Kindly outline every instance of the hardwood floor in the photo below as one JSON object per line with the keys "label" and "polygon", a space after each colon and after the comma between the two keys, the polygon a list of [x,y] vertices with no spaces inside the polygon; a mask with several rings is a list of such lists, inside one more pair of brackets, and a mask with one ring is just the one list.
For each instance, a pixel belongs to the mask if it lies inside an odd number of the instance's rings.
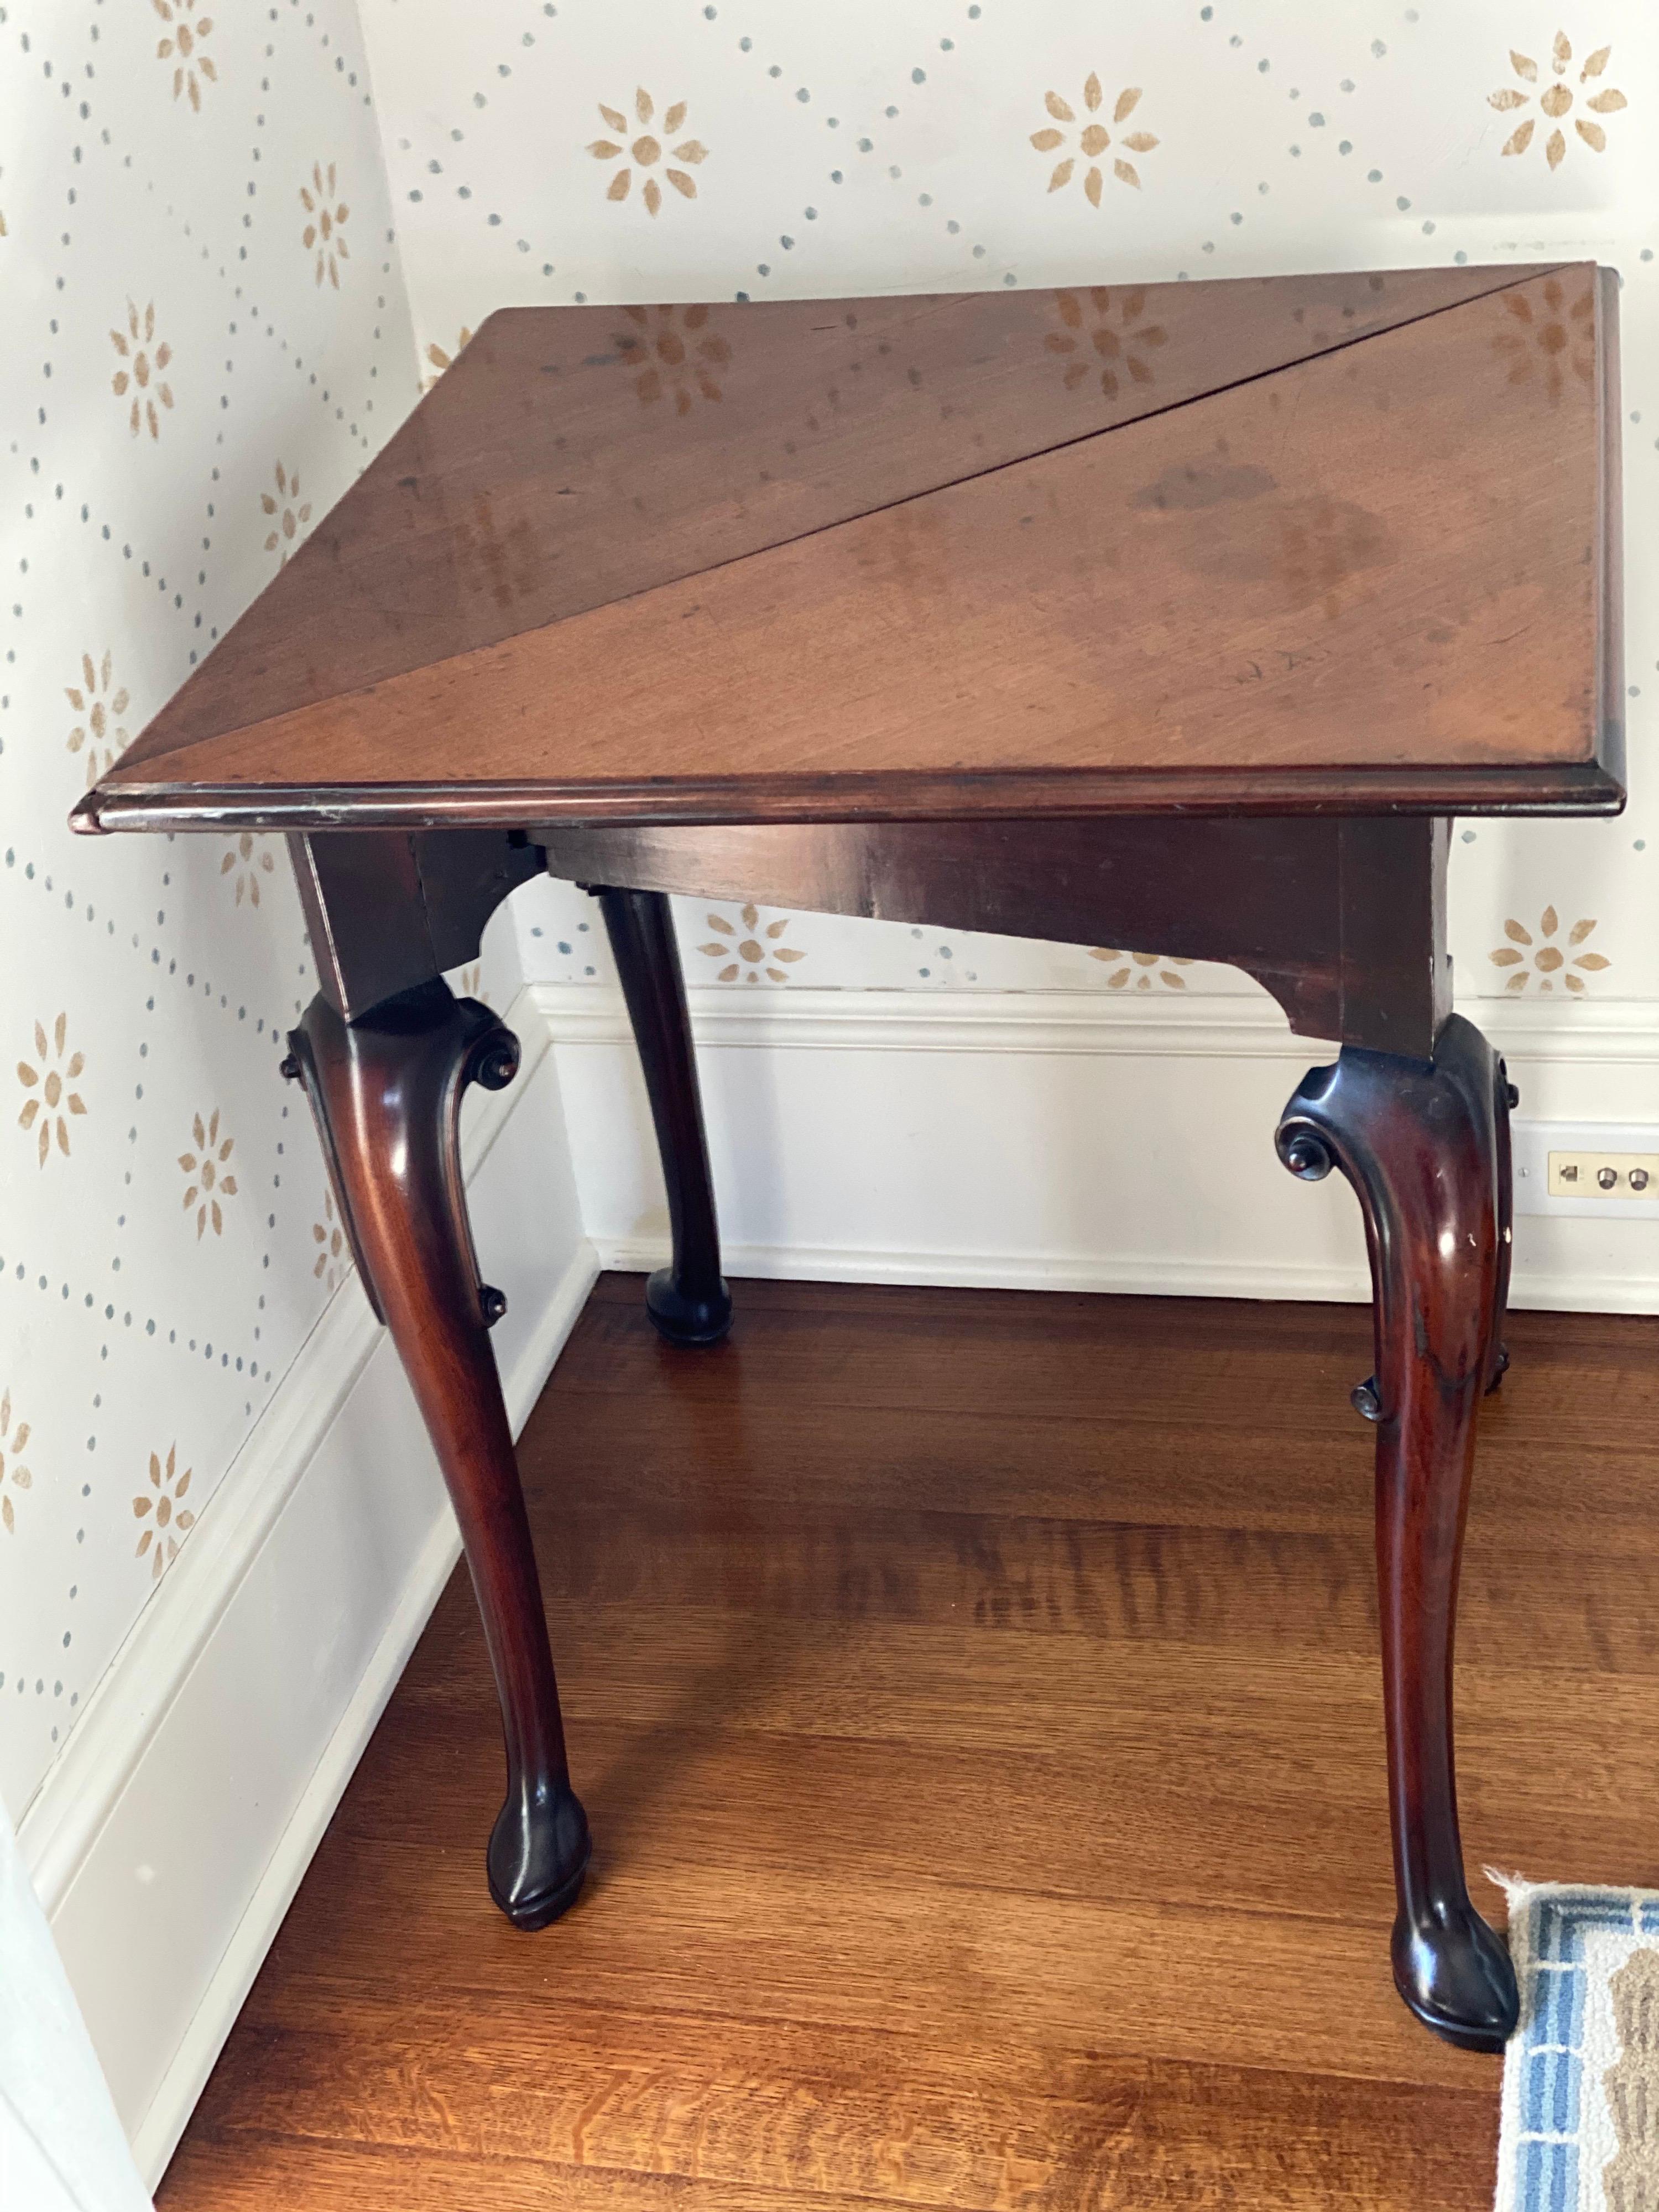
{"label": "hardwood floor", "polygon": [[[448,1588],[319,1850],[165,2181],[160,2211],[781,2212],[790,2207],[1376,2209],[1460,2212],[1491,2203],[1499,2063],[1450,2051],[1410,2021],[1389,1984],[1389,1881],[1370,1550],[1370,1434],[1346,1402],[1370,1364],[1368,1315],[1354,1308],[744,1283],[726,1346],[675,1353],[650,1333],[636,1277],[603,1279],[520,1443],[579,1785],[597,1838],[589,1890],[569,1918],[537,1936],[515,1933],[488,1902],[482,1856],[502,1772],[493,1692],[464,1571]],[[1459,1640],[1461,1793],[1468,1860],[1576,1878],[1659,1884],[1659,1322],[1523,1314],[1511,1317],[1512,1373],[1485,1411]]]}

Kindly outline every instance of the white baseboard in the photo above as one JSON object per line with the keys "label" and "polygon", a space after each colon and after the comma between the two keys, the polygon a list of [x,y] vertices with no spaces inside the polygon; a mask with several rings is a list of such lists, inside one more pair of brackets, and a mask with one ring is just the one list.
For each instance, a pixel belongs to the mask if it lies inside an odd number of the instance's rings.
{"label": "white baseboard", "polygon": [[[459,1540],[431,1450],[392,1349],[354,1278],[337,1291],[24,1814],[19,1839],[147,2183],[158,2180],[334,1808],[459,1553]],[[495,1340],[514,1431],[528,1415],[598,1272],[569,1170],[555,1065],[534,1003],[521,996],[507,1016],[526,1046],[521,1077],[507,1092],[469,1094],[463,1143],[477,1241],[486,1273],[510,1298]]]}
{"label": "white baseboard", "polygon": [[[1294,1036],[1265,993],[1138,1000],[1091,992],[753,990],[703,986],[690,991],[729,1273],[847,1280],[1292,1299],[1364,1299],[1370,1284],[1358,1209],[1340,1178],[1311,1188],[1284,1175],[1271,1143],[1279,1113],[1304,1069],[1334,1057],[1334,1047]],[[596,985],[530,986],[555,1041],[586,1225],[604,1266],[649,1267],[666,1255],[666,1228],[644,1099],[620,995]],[[1506,1056],[1533,1121],[1652,1121],[1659,1093],[1659,1007],[1643,1002],[1504,1000],[1471,1001],[1463,1008]],[[1514,1298],[1519,1306],[1597,1311],[1659,1312],[1659,1223],[1530,1218],[1517,1223]]]}
{"label": "white baseboard", "polygon": [[[1364,1303],[1372,1297],[1369,1273],[1361,1267],[1215,1258],[1164,1261],[1154,1254],[1083,1261],[1011,1250],[943,1255],[933,1251],[723,1243],[723,1268],[728,1277],[807,1281],[878,1283],[924,1286],[1315,1302]],[[1556,1273],[1534,1268],[1517,1279],[1510,1302],[1517,1310],[1659,1313],[1659,1274]],[[667,1238],[599,1238],[593,1246],[599,1268],[648,1273],[665,1264],[671,1253]]]}
{"label": "white baseboard", "polygon": [[[1080,1262],[1015,1250],[958,1253],[847,1247],[769,1246],[722,1242],[722,1267],[727,1277],[798,1280],[1224,1297],[1349,1301],[1370,1297],[1369,1283],[1364,1274],[1340,1266],[1320,1267],[1212,1261],[1161,1263],[1155,1254]],[[667,1238],[599,1238],[593,1247],[599,1268],[647,1273],[666,1263],[670,1249]]]}
{"label": "white baseboard", "polygon": [[420,1634],[460,1554],[453,1516],[440,1513],[412,1564],[390,1621],[287,1820],[209,1978],[191,2011],[185,2029],[131,2135],[132,2154],[146,2185],[153,2190],[163,2174],[294,1896]]}
{"label": "white baseboard", "polygon": [[[1134,1057],[1264,1058],[1304,1066],[1334,1055],[1336,1047],[1291,1033],[1283,1011],[1261,989],[1145,999],[1102,991],[1011,991],[957,988],[929,991],[817,988],[757,989],[694,984],[686,994],[699,1047],[1054,1053]],[[1460,1001],[1457,1010],[1479,1026],[1498,1050],[1516,1060],[1587,1066],[1659,1063],[1659,1002],[1504,998]],[[620,992],[600,984],[531,981],[525,987],[558,1042],[624,1043],[630,1035]]]}

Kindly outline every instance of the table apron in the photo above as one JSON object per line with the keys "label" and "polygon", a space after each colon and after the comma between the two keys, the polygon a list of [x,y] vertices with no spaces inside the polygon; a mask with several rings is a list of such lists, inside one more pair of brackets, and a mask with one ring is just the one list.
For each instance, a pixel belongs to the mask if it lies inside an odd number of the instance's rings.
{"label": "table apron", "polygon": [[1253,976],[1280,1003],[1294,1032],[1427,1060],[1451,1006],[1444,893],[1449,824],[1442,817],[1237,817],[1160,816],[797,825],[624,826],[526,823],[521,829],[299,833],[289,839],[325,996],[348,1021],[475,957],[489,916],[514,889],[544,870],[586,886],[677,894],[1231,963]]}

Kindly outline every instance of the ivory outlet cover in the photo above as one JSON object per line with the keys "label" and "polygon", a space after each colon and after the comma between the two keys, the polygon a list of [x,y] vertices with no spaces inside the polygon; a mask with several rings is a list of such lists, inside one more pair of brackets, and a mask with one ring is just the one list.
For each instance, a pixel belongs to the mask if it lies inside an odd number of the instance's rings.
{"label": "ivory outlet cover", "polygon": [[[1515,1120],[1511,1123],[1516,1213],[1565,1217],[1659,1220],[1659,1126]],[[1630,1167],[1644,1167],[1653,1178],[1640,1194],[1629,1186]],[[1604,1164],[1612,1167],[1620,1177],[1614,1188],[1605,1191],[1597,1186],[1596,1174]],[[1561,1172],[1564,1157],[1580,1169],[1580,1188],[1575,1191]]]}

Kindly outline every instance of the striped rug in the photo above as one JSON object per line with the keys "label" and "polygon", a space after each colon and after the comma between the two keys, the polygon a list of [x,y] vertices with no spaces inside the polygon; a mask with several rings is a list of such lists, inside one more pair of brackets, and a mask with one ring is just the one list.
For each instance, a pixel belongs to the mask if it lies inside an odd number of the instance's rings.
{"label": "striped rug", "polygon": [[1495,1875],[1508,1893],[1510,1947],[1521,1990],[1521,2022],[1505,2055],[1496,2212],[1659,2212],[1659,1891],[1536,1884]]}

